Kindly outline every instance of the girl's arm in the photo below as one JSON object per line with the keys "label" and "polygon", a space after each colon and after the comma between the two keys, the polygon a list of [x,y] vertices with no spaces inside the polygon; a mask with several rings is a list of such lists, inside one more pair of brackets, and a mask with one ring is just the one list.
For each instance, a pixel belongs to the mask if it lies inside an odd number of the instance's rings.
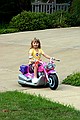
{"label": "girl's arm", "polygon": [[32,57],[31,59],[29,55],[29,63],[31,63],[31,64],[35,62],[35,58],[34,60],[32,55],[31,57]]}
{"label": "girl's arm", "polygon": [[42,53],[43,56],[51,61],[55,60],[55,58],[51,57],[44,53],[43,55]]}
{"label": "girl's arm", "polygon": [[42,54],[45,58],[50,59],[51,57],[44,53],[45,54]]}
{"label": "girl's arm", "polygon": [[31,63],[31,64],[35,62],[35,61],[32,54],[33,52],[33,50],[31,48],[29,51],[29,63]]}

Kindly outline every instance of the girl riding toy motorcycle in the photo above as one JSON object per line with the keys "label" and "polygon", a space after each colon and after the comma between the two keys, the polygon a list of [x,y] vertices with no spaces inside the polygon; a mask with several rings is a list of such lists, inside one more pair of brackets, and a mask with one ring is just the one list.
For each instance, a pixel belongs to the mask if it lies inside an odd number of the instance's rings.
{"label": "girl riding toy motorcycle", "polygon": [[[46,86],[47,84],[50,88],[50,89],[54,90],[57,89],[58,85],[58,78],[55,68],[55,64],[53,60],[50,60],[48,63],[40,61],[37,60],[35,63],[35,65],[38,65],[37,78],[39,78],[38,81],[34,82],[33,79],[34,81],[33,77],[34,79],[34,72],[31,66],[27,65],[22,65],[21,64],[20,69],[21,75],[20,73],[18,77],[19,77],[18,83],[22,86],[23,86],[23,87],[28,85],[35,86],[43,86],[41,85]],[[54,61],[58,61],[60,60],[56,60]]]}

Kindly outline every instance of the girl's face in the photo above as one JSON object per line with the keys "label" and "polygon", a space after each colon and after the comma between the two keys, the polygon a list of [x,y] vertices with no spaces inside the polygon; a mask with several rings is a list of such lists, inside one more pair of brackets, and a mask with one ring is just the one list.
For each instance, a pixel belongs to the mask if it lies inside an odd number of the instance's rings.
{"label": "girl's face", "polygon": [[35,41],[33,41],[32,46],[33,44],[33,48],[37,49],[39,47],[39,43]]}

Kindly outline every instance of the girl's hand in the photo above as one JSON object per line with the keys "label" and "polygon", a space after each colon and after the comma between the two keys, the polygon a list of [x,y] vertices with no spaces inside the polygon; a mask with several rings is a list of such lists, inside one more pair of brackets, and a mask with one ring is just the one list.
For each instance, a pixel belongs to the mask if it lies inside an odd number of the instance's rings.
{"label": "girl's hand", "polygon": [[53,57],[51,57],[50,60],[50,62],[54,62],[55,58]]}

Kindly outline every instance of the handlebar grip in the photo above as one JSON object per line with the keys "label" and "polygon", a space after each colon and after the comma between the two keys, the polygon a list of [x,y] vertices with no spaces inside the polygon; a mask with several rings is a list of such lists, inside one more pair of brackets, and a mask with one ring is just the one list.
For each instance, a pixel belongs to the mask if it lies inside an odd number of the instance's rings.
{"label": "handlebar grip", "polygon": [[56,59],[54,60],[60,62],[60,60],[58,59]]}

